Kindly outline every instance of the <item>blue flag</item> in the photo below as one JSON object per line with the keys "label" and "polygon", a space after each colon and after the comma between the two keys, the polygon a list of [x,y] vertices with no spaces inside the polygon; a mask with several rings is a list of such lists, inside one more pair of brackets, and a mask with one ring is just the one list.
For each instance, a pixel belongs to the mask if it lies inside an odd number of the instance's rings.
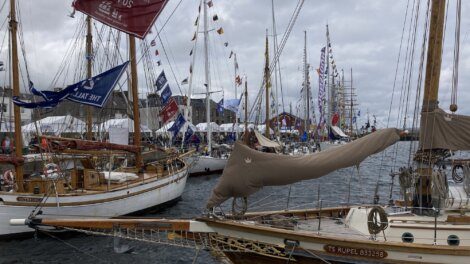
{"label": "blue flag", "polygon": [[30,103],[21,101],[17,96],[12,99],[14,103],[21,107],[30,108],[50,108],[54,107],[63,100],[66,99],[76,102],[99,107],[103,107],[120,78],[126,69],[129,62],[125,62],[125,63],[89,79],[84,80],[69,86],[58,92],[37,90],[32,82],[30,82],[30,90],[33,95],[42,97],[44,101]]}
{"label": "blue flag", "polygon": [[192,136],[194,132],[191,128],[189,125],[185,133],[184,137],[185,141],[184,139],[185,143],[191,142],[190,141]]}
{"label": "blue flag", "polygon": [[223,113],[224,109],[224,99],[221,99],[217,105],[217,112],[222,113]]}
{"label": "blue flag", "polygon": [[166,104],[171,97],[172,96],[172,92],[169,86],[168,84],[162,92],[161,95],[161,100],[163,105],[167,105]]}
{"label": "blue flag", "polygon": [[182,114],[180,113],[173,123],[172,127],[169,128],[168,131],[172,131],[173,133],[173,137],[177,137],[176,136],[185,123],[186,122]]}
{"label": "blue flag", "polygon": [[163,70],[156,80],[155,85],[157,89],[157,91],[159,91],[164,88],[165,84],[167,83],[167,79],[165,74]]}
{"label": "blue flag", "polygon": [[224,102],[224,108],[234,112],[238,112],[238,108],[241,100],[239,99],[229,99]]}

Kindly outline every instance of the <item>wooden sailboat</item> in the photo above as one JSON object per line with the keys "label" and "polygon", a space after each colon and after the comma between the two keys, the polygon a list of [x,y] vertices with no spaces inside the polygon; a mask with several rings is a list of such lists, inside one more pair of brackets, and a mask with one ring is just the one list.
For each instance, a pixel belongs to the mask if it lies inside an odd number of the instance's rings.
{"label": "wooden sailboat", "polygon": [[[464,176],[455,175],[456,183],[446,187],[441,164],[448,156],[445,150],[470,150],[468,130],[470,126],[470,116],[447,114],[438,107],[438,93],[442,47],[442,39],[445,17],[445,1],[433,0],[430,13],[429,36],[424,95],[421,116],[419,150],[415,156],[416,168],[400,170],[400,177],[410,180],[410,185],[404,189],[414,189],[413,202],[400,201],[394,206],[367,205],[312,209],[273,211],[247,213],[247,198],[265,186],[281,186],[308,179],[321,177],[335,170],[359,164],[368,156],[382,151],[399,140],[400,132],[392,128],[377,131],[345,145],[316,154],[299,157],[291,157],[254,151],[238,142],[223,173],[206,206],[211,212],[199,218],[190,220],[144,219],[76,220],[35,218],[12,220],[11,224],[28,225],[38,228],[42,226],[63,228],[97,235],[106,235],[181,246],[190,246],[215,250],[224,254],[234,263],[442,263],[467,263],[470,258],[470,222],[467,191],[470,177],[468,160],[452,160],[454,168],[464,168]],[[233,200],[233,215],[217,214],[212,210],[231,197]],[[451,105],[451,111],[457,110],[456,105]],[[447,196],[448,192],[456,195]]]}
{"label": "wooden sailboat", "polygon": [[[23,171],[24,159],[21,152],[23,148],[22,144],[19,107],[15,105],[15,132],[16,156],[3,158],[16,166],[15,170],[6,172],[9,181],[1,186],[0,195],[0,236],[29,232],[27,228],[9,226],[8,222],[12,217],[33,216],[40,218],[57,217],[113,217],[150,210],[178,200],[184,189],[188,173],[186,163],[176,155],[168,155],[156,149],[143,152],[141,142],[137,85],[135,38],[130,35],[129,40],[132,79],[131,82],[134,119],[134,145],[130,146],[85,140],[40,136],[41,142],[48,151],[41,161],[39,173]],[[11,7],[12,71],[14,95],[19,95],[18,57],[17,53],[16,34],[17,24],[16,20],[15,1],[11,0]],[[91,35],[87,35],[87,52],[91,58]],[[103,159],[110,160],[107,166],[100,166],[98,161]],[[88,138],[91,134],[91,119],[88,119]],[[89,59],[88,76],[91,77],[91,68]],[[87,17],[87,23],[90,30],[91,18]],[[160,3],[161,9],[165,5]]]}

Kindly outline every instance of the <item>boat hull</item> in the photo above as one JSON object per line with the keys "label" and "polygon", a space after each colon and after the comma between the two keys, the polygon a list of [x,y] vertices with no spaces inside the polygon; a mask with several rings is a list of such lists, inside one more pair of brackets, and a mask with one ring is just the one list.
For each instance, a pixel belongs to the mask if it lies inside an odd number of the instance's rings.
{"label": "boat hull", "polygon": [[225,166],[227,162],[228,158],[222,157],[224,158],[217,158],[209,156],[194,156],[192,157],[188,157],[187,163],[191,165],[189,170],[189,174],[191,177],[198,176],[207,175],[218,174],[222,173]]}
{"label": "boat hull", "polygon": [[[44,205],[41,209],[43,213],[36,218],[92,218],[115,217],[144,211],[151,208],[155,208],[166,203],[177,200],[181,196],[185,186],[188,174],[187,169],[185,168],[170,176],[134,186],[118,190],[93,194],[62,196],[50,196]],[[0,194],[0,203],[0,236],[11,236],[32,231],[26,226],[10,226],[9,219],[26,218],[35,209],[37,202],[27,202],[28,200],[35,201],[42,196],[34,195],[8,194]]]}

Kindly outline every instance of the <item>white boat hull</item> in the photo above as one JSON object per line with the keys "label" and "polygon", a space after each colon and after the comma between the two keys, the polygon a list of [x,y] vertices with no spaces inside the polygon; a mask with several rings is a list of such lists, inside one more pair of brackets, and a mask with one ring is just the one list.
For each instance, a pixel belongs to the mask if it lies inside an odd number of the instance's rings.
{"label": "white boat hull", "polygon": [[[44,214],[36,216],[39,218],[93,218],[114,217],[133,213],[156,207],[163,204],[177,199],[181,196],[185,186],[188,174],[186,168],[171,176],[151,181],[147,183],[108,192],[103,192],[94,194],[80,195],[63,195],[57,197],[53,195],[48,198],[45,205],[41,209]],[[33,231],[26,226],[10,226],[9,219],[23,218],[27,218],[34,209],[37,202],[27,202],[28,200],[32,201],[36,201],[42,197],[42,195],[23,195],[15,193],[8,194],[0,194],[0,236],[11,235]]]}
{"label": "white boat hull", "polygon": [[188,156],[187,161],[190,166],[189,172],[190,176],[204,175],[208,175],[212,174],[221,173],[225,167],[228,159],[227,157],[217,158],[209,156],[194,156],[189,158]]}

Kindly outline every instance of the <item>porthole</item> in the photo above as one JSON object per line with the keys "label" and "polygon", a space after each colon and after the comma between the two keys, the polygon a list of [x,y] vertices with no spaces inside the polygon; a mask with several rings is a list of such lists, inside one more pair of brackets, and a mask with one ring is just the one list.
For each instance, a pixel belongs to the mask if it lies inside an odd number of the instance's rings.
{"label": "porthole", "polygon": [[413,234],[409,233],[410,232],[406,232],[402,234],[402,241],[405,243],[412,243],[414,242],[414,238]]}
{"label": "porthole", "polygon": [[447,239],[447,244],[450,246],[458,246],[460,243],[459,237],[456,235],[449,235]]}

